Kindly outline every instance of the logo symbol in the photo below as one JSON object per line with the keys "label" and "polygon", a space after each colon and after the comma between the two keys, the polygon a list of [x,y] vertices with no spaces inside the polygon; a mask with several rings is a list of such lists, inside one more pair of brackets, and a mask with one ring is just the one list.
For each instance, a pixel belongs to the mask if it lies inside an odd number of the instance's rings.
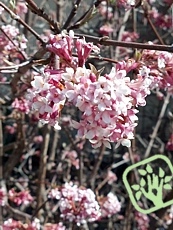
{"label": "logo symbol", "polygon": [[[130,166],[126,169],[123,175],[123,181],[125,186],[127,190],[131,201],[136,210],[144,214],[148,214],[157,210],[173,204],[173,199],[166,202],[163,201],[163,192],[167,190],[171,190],[173,186],[172,187],[171,182],[173,179],[173,167],[170,161],[166,156],[160,155],[156,155],[154,156],[137,163]],[[128,177],[129,173],[134,170],[138,170],[137,171],[139,175],[139,182],[134,184],[130,185],[128,181]],[[145,197],[147,199],[148,207],[147,209],[140,207],[138,203],[139,201],[142,202],[142,197]],[[159,166],[161,167],[152,167],[153,162],[155,161],[159,162]],[[163,170],[167,167],[169,171],[169,175],[165,175],[165,171]]]}

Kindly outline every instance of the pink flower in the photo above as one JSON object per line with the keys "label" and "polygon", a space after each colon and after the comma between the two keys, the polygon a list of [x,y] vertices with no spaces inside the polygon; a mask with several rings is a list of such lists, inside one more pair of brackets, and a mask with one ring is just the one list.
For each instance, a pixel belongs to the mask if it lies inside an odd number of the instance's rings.
{"label": "pink flower", "polygon": [[75,36],[71,33],[69,36],[64,34],[60,34],[55,36],[54,35],[50,35],[50,38],[47,47],[48,50],[54,53],[61,58],[68,64],[71,64],[73,57],[72,59],[73,42],[73,36]]}
{"label": "pink flower", "polygon": [[109,193],[106,197],[101,197],[99,198],[99,202],[101,209],[101,216],[102,218],[109,217],[110,217],[115,214],[119,212],[121,208],[121,205],[117,198],[113,193]]}
{"label": "pink flower", "polygon": [[111,19],[113,16],[112,10],[113,11],[112,7],[108,6],[107,7],[107,2],[106,1],[102,1],[101,4],[100,4],[98,9],[100,14],[104,17],[108,17],[108,19]]}
{"label": "pink flower", "polygon": [[116,174],[109,170],[107,176],[108,184],[111,184],[117,180],[117,178]]}
{"label": "pink flower", "polygon": [[24,204],[27,205],[32,201],[33,201],[33,197],[29,194],[29,191],[14,192],[16,191],[13,189],[11,189],[10,191],[9,189],[8,196],[10,200],[18,205]]}
{"label": "pink flower", "polygon": [[61,223],[56,224],[46,223],[44,226],[43,230],[65,230],[66,229],[64,225]]}
{"label": "pink flower", "polygon": [[135,0],[118,0],[118,5],[125,6],[123,7],[127,8],[135,6],[136,3]]}
{"label": "pink flower", "polygon": [[6,199],[6,193],[4,188],[0,188],[0,206],[4,206],[6,202],[7,197]]}
{"label": "pink flower", "polygon": [[77,169],[79,169],[79,161],[78,157],[77,152],[73,150],[74,151],[64,151],[63,154],[63,158],[64,158],[68,161],[69,161],[71,165],[72,165]]}
{"label": "pink flower", "polygon": [[111,33],[113,32],[113,27],[112,29],[111,25],[106,24],[104,25],[101,27],[100,26],[99,33],[106,36],[107,36]]}
{"label": "pink flower", "polygon": [[[76,42],[76,46],[78,57],[78,67],[83,67],[83,65],[84,65],[92,50],[96,49],[96,45],[95,47],[92,43],[87,43],[84,38],[82,39],[77,39]],[[98,51],[100,50],[97,47]]]}
{"label": "pink flower", "polygon": [[[60,65],[64,64],[67,67],[71,67],[75,68],[77,64],[78,67],[83,67],[88,57],[92,51],[97,52],[99,52],[99,48],[91,43],[86,42],[85,39],[85,38],[80,39],[74,37],[74,32],[70,30],[69,35],[68,35],[64,33],[56,35],[50,35],[50,38],[47,47],[47,49],[57,55],[57,57],[61,58],[62,59]],[[77,57],[73,57],[72,54],[73,51],[77,52]]]}
{"label": "pink flower", "polygon": [[27,13],[28,9],[25,3],[25,2],[20,1],[18,0],[16,6],[16,14],[20,15],[20,17],[22,17]]}
{"label": "pink flower", "polygon": [[22,98],[15,98],[15,99],[12,104],[12,107],[18,110],[18,111],[26,113],[26,114],[29,113],[30,109],[29,108],[28,101],[26,99]]}
{"label": "pink flower", "polygon": [[3,230],[15,230],[19,229],[32,230],[39,230],[40,228],[40,224],[38,219],[33,219],[35,220],[31,223],[27,223],[23,224],[22,222],[9,218],[11,219],[9,219],[5,221],[4,222],[3,226]]}
{"label": "pink flower", "polygon": [[124,31],[122,35],[122,41],[131,42],[136,41],[139,37],[139,36],[136,32]]}
{"label": "pink flower", "polygon": [[98,203],[95,198],[95,195],[91,189],[87,189],[83,187],[79,187],[76,185],[71,184],[73,183],[66,183],[65,185],[61,187],[58,192],[58,188],[56,191],[52,191],[50,196],[52,197],[54,193],[54,197],[59,200],[59,207],[61,214],[60,216],[64,219],[73,222],[73,221],[80,225],[87,222],[91,222],[95,221],[99,219],[101,214],[100,211]]}
{"label": "pink flower", "polygon": [[173,135],[172,133],[166,145],[166,149],[170,151],[173,151]]}
{"label": "pink flower", "polygon": [[36,135],[33,139],[33,142],[39,144],[43,142],[43,136],[39,135],[37,137]]}

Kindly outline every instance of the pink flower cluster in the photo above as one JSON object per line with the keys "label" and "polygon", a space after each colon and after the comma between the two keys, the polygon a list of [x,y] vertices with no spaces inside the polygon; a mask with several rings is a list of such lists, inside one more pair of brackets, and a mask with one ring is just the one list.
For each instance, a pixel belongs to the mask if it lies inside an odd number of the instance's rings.
{"label": "pink flower cluster", "polygon": [[[54,35],[50,35],[50,38],[47,47],[47,49],[57,55],[60,62],[58,66],[58,63],[54,63],[57,65],[57,69],[58,68],[70,67],[74,68],[79,67],[83,67],[87,59],[92,51],[97,52],[99,52],[99,48],[91,43],[87,43],[84,38],[80,39],[74,36],[74,32],[70,30],[69,35],[67,35],[62,32],[62,34]],[[77,52],[77,57],[73,57],[73,52]]]}
{"label": "pink flower cluster", "polygon": [[17,230],[17,229],[30,230],[40,230],[40,223],[38,219],[33,219],[35,220],[31,223],[26,223],[24,224],[20,221],[18,221],[13,219],[9,219],[5,221],[4,220],[3,229],[4,230],[12,230],[16,229]]}
{"label": "pink flower cluster", "polygon": [[104,24],[104,25],[100,27],[99,32],[101,34],[107,36],[114,31],[113,30],[113,29],[111,25],[109,24]]}
{"label": "pink flower cluster", "polygon": [[[19,30],[15,26],[9,25],[5,25],[1,26],[1,30],[2,29],[4,33],[1,32],[0,35],[0,63],[4,65],[6,65],[5,64],[4,60],[6,56],[7,60],[9,55],[12,58],[17,58],[22,60],[23,58],[19,52],[18,53],[18,49],[22,50],[23,52],[26,48],[27,40],[24,35],[20,35]],[[10,41],[8,38],[8,37],[11,39]]]}
{"label": "pink flower cluster", "polygon": [[149,219],[147,215],[139,212],[135,212],[135,219],[137,223],[138,230],[147,230],[149,227]]}
{"label": "pink flower cluster", "polygon": [[64,225],[63,225],[61,222],[57,224],[53,224],[49,223],[45,224],[43,230],[65,230],[66,229]]}
{"label": "pink flower cluster", "polygon": [[125,31],[124,31],[122,35],[122,41],[131,42],[135,41],[136,43],[136,41],[139,37],[139,34],[135,32]]}
{"label": "pink flower cluster", "polygon": [[64,219],[69,221],[71,222],[75,222],[80,225],[81,224],[83,224],[87,222],[91,222],[95,221],[99,219],[101,215],[100,208],[95,196],[95,195],[91,189],[87,189],[83,187],[79,187],[76,185],[71,184],[73,183],[67,183],[59,189],[55,189],[51,190],[49,197],[51,198],[55,198],[59,200],[59,207],[61,214],[60,216]]}
{"label": "pink flower cluster", "polygon": [[104,218],[108,217],[108,218],[115,214],[119,212],[121,208],[121,203],[118,201],[117,196],[116,196],[112,193],[111,192],[105,197],[100,197],[99,199],[99,203],[101,210],[101,217]]}
{"label": "pink flower cluster", "polygon": [[5,190],[2,186],[2,188],[0,188],[0,206],[4,206],[6,202],[6,198],[7,199]]}
{"label": "pink flower cluster", "polygon": [[12,104],[12,107],[16,109],[21,112],[26,113],[26,114],[29,113],[30,109],[29,110],[28,102],[25,98],[21,97],[22,98],[15,98],[15,99]]}
{"label": "pink flower cluster", "polygon": [[151,11],[149,13],[150,17],[153,19],[156,26],[160,26],[158,27],[161,28],[165,30],[167,29],[171,29],[172,27],[172,16],[170,16],[167,14],[163,14],[159,13],[157,9],[154,6]]}
{"label": "pink flower cluster", "polygon": [[[110,142],[115,142],[120,143],[128,147],[130,146],[130,140],[134,137],[133,132],[136,125],[137,118],[136,113],[139,111],[134,108],[138,106],[145,106],[145,98],[150,92],[149,88],[151,83],[149,74],[150,70],[145,67],[140,68],[136,79],[132,80],[127,76],[128,72],[137,67],[136,62],[131,65],[127,62],[121,62],[116,65],[116,68],[112,68],[111,73],[101,76],[97,71],[93,65],[89,70],[84,65],[90,53],[94,50],[98,51],[98,48],[90,43],[88,43],[83,39],[74,38],[73,31],[68,35],[61,34],[55,36],[51,35],[47,48],[56,55],[55,58],[56,63],[52,66],[49,66],[42,75],[36,75],[31,83],[32,89],[28,90],[28,96],[32,109],[38,112],[39,119],[54,126],[55,128],[60,129],[58,121],[62,109],[67,102],[78,108],[82,113],[81,120],[72,122],[73,127],[78,130],[78,136],[87,138],[95,148],[99,147],[103,144],[110,149]],[[73,52],[76,48],[77,57],[73,57]]]}
{"label": "pink flower cluster", "polygon": [[77,152],[73,150],[74,151],[70,151],[66,150],[67,151],[63,151],[63,155],[62,158],[64,158],[72,165],[77,169],[79,169],[79,161],[78,157]]}
{"label": "pink flower cluster", "polygon": [[145,65],[150,71],[150,75],[153,77],[152,84],[151,84],[153,88],[170,89],[172,89],[173,81],[173,68],[172,64],[173,60],[173,56],[172,53],[171,53],[164,51],[144,50],[142,53],[141,62],[144,66],[143,62]]}
{"label": "pink flower cluster", "polygon": [[30,195],[29,191],[25,191],[17,192],[13,189],[9,190],[8,194],[9,200],[10,200],[16,204],[18,205],[25,204],[23,205],[28,205],[29,203],[33,201],[33,197]]}
{"label": "pink flower cluster", "polygon": [[21,17],[24,18],[25,14],[27,13],[28,9],[26,5],[25,1],[18,0],[16,4],[16,10],[15,8],[16,14],[17,14]]}
{"label": "pink flower cluster", "polygon": [[27,99],[30,101],[33,111],[37,111],[39,119],[44,123],[48,123],[55,127],[56,129],[60,129],[58,122],[60,112],[64,105],[66,98],[64,94],[62,94],[62,90],[64,87],[62,83],[60,81],[59,73],[50,75],[47,71],[45,74],[41,75],[35,76],[33,81],[31,82],[32,88],[33,89],[28,90],[28,92]]}

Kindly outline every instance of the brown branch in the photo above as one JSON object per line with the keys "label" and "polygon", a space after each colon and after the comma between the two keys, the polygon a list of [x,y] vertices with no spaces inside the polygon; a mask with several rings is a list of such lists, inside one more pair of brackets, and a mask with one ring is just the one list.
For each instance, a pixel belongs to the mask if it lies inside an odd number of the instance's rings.
{"label": "brown branch", "polygon": [[117,46],[131,48],[154,50],[163,51],[173,52],[173,46],[167,45],[161,45],[151,44],[153,45],[140,43],[130,42],[126,42],[111,40],[107,36],[105,37],[97,37],[89,35],[83,34],[75,34],[76,36],[81,37],[85,37],[86,41],[88,42],[92,42],[96,44],[100,44],[106,46],[112,46],[116,47]]}
{"label": "brown branch", "polygon": [[47,165],[47,169],[49,172],[52,168],[52,165],[55,160],[57,147],[59,136],[59,134],[57,130],[53,130],[54,134],[53,132],[52,143],[51,150],[50,152],[48,161]]}
{"label": "brown branch", "polygon": [[[2,185],[3,175],[3,137],[2,122],[2,118],[1,120],[2,115],[1,106],[1,102],[0,105],[0,189]],[[3,222],[3,208],[0,204],[0,226],[2,226]]]}
{"label": "brown branch", "polygon": [[67,19],[62,28],[62,30],[67,28],[76,14],[80,4],[81,0],[76,0],[76,1]]}
{"label": "brown branch", "polygon": [[151,19],[150,20],[150,15],[148,13],[148,7],[147,6],[149,5],[146,1],[144,5],[143,4],[144,15],[146,18],[154,33],[161,44],[164,45],[165,44],[158,32]]}
{"label": "brown branch", "polygon": [[105,147],[103,144],[100,149],[100,152],[98,158],[95,163],[93,170],[91,173],[90,181],[91,189],[94,190],[95,188],[96,177],[100,166],[103,159],[103,158],[105,151]]}
{"label": "brown branch", "polygon": [[28,214],[24,212],[21,212],[20,210],[12,208],[8,203],[5,207],[8,212],[11,213],[11,214],[15,219],[24,221],[28,222],[26,221],[31,220],[31,215]]}
{"label": "brown branch", "polygon": [[166,110],[167,106],[168,105],[171,94],[168,92],[166,97],[165,98],[164,103],[163,105],[160,113],[156,124],[154,128],[152,135],[151,133],[151,138],[146,151],[144,157],[144,159],[149,157],[153,144],[160,126],[164,115]]}
{"label": "brown branch", "polygon": [[79,159],[79,172],[78,176],[79,180],[79,184],[82,185],[83,183],[83,153],[76,145],[76,144],[73,139],[70,133],[69,134],[69,130],[65,127],[64,126],[64,130],[68,137],[72,145],[74,150],[77,152]]}
{"label": "brown branch", "polygon": [[22,124],[24,119],[24,115],[23,114],[19,114],[22,116],[16,121],[17,123],[17,138],[18,144],[11,155],[10,156],[4,167],[4,179],[7,179],[10,175],[16,165],[20,160],[24,152],[25,148],[25,134],[23,128],[23,124]]}
{"label": "brown branch", "polygon": [[101,4],[102,0],[96,0],[84,14],[74,23],[75,24],[67,28],[67,31],[75,29],[77,29],[89,20],[90,20],[90,17],[92,17],[92,13],[94,12],[95,8],[96,8]]}
{"label": "brown branch", "polygon": [[20,80],[20,77],[24,74],[36,63],[37,63],[38,60],[42,59],[44,55],[47,51],[45,47],[43,47],[39,49],[34,55],[30,61],[25,64],[27,65],[21,66],[18,68],[18,72],[14,74],[14,76],[11,82],[11,85],[13,94],[15,94],[17,91],[17,84]]}
{"label": "brown branch", "polygon": [[22,56],[25,60],[26,58],[26,57],[22,51],[14,42],[2,28],[0,28],[0,30],[8,39],[13,45],[16,49]]}
{"label": "brown branch", "polygon": [[59,24],[56,22],[44,12],[44,10],[39,8],[33,0],[26,0],[26,1],[28,5],[28,7],[32,12],[33,13],[41,17],[47,21],[54,29],[56,33],[60,33],[60,31]]}
{"label": "brown branch", "polygon": [[2,169],[3,161],[3,136],[2,121],[2,115],[1,106],[1,102],[0,105],[0,182],[3,178],[3,167]]}
{"label": "brown branch", "polygon": [[[49,144],[50,138],[50,127],[49,125],[45,125],[44,127],[44,131],[43,135],[44,141],[43,143],[41,152],[40,157],[40,161],[38,177],[38,184],[41,181],[45,181],[46,176],[47,160],[47,156]],[[41,214],[41,210],[40,208],[45,201],[45,197],[44,197],[46,192],[45,189],[45,184],[43,183],[41,183],[37,190],[37,203],[36,210],[40,210],[37,213],[37,217],[40,218]]]}

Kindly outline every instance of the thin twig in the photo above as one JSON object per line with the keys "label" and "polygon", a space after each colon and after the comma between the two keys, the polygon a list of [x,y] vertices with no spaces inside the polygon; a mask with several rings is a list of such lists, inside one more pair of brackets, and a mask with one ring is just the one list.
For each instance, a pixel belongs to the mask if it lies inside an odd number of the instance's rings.
{"label": "thin twig", "polygon": [[21,210],[15,209],[8,204],[5,206],[5,207],[8,212],[11,213],[14,217],[15,218],[18,220],[22,220],[26,222],[29,220],[31,220],[31,215],[28,214],[24,212],[19,211]]}
{"label": "thin twig", "polygon": [[[122,24],[119,32],[117,41],[121,41],[122,39],[123,34],[126,26],[126,22],[127,22],[131,13],[131,10],[127,10],[129,11],[126,11],[123,19],[123,23]],[[118,46],[116,49],[116,54],[115,56],[118,60],[119,56],[119,52],[120,50]]]}
{"label": "thin twig", "polygon": [[22,51],[14,42],[2,28],[0,26],[0,31],[4,34],[13,45],[16,49],[22,56],[25,60],[26,58],[26,56]]}
{"label": "thin twig", "polygon": [[76,0],[76,1],[67,19],[62,28],[62,30],[67,28],[76,14],[81,1],[82,0]]}
{"label": "thin twig", "polygon": [[154,50],[164,51],[173,52],[173,46],[168,45],[164,45],[148,44],[139,43],[131,42],[122,42],[108,39],[110,38],[106,36],[104,37],[99,37],[83,34],[74,34],[77,36],[81,37],[85,37],[86,41],[88,42],[92,42],[96,44],[100,44],[106,46],[112,46],[116,47],[117,46],[131,48]]}
{"label": "thin twig", "polygon": [[48,16],[50,15],[46,14],[44,10],[39,8],[36,3],[32,0],[26,0],[27,4],[28,4],[28,8],[35,14],[41,17],[46,20],[49,24],[50,25],[55,29],[53,30],[57,33],[61,33],[60,32],[59,24],[56,22],[50,17]]}
{"label": "thin twig", "polygon": [[19,114],[22,116],[16,121],[17,125],[17,138],[18,144],[11,155],[10,156],[4,167],[4,179],[7,179],[10,175],[16,165],[20,160],[25,150],[25,132],[23,128],[24,115],[23,114]]}
{"label": "thin twig", "polygon": [[144,11],[144,14],[148,22],[156,36],[160,43],[163,45],[165,44],[161,37],[157,31],[157,30],[152,21],[151,20],[146,7],[143,7]]}
{"label": "thin twig", "polygon": [[168,92],[165,98],[161,111],[158,118],[157,122],[155,126],[152,135],[151,133],[151,138],[146,151],[144,157],[144,159],[149,157],[154,141],[157,135],[157,133],[161,124],[162,120],[166,110],[167,106],[168,105],[171,94],[171,93]]}
{"label": "thin twig", "polygon": [[76,144],[73,139],[70,133],[69,134],[69,130],[65,127],[64,126],[64,131],[65,131],[72,145],[74,150],[77,152],[79,160],[79,174],[78,176],[79,180],[79,184],[82,185],[83,181],[83,155],[82,150],[79,149],[76,145]]}
{"label": "thin twig", "polygon": [[[1,102],[0,105],[0,189],[2,185],[3,175],[3,137],[2,122],[2,118],[1,120],[2,115],[1,106]],[[3,208],[0,204],[0,226],[2,226],[3,222]]]}
{"label": "thin twig", "polygon": [[99,168],[103,159],[103,158],[105,151],[105,147],[103,144],[100,149],[100,152],[97,160],[95,164],[92,172],[91,173],[90,184],[93,191],[95,187],[96,178]]}
{"label": "thin twig", "polygon": [[67,30],[67,31],[75,29],[79,29],[78,28],[89,20],[90,20],[90,17],[92,17],[94,12],[97,7],[101,4],[102,0],[96,0],[84,14],[74,23],[74,25],[68,27]]}
{"label": "thin twig", "polygon": [[6,10],[11,16],[13,19],[17,21],[22,25],[28,29],[28,31],[30,31],[36,38],[36,39],[40,41],[43,46],[45,43],[44,41],[37,32],[30,27],[25,21],[21,19],[19,15],[17,15],[12,11],[4,4],[1,2],[0,1],[0,6]]}
{"label": "thin twig", "polygon": [[54,162],[55,162],[56,151],[57,149],[58,139],[59,135],[57,130],[52,131],[54,132],[53,135],[52,145],[49,157],[47,166],[47,170],[50,171],[52,167],[53,163]]}
{"label": "thin twig", "polygon": [[[45,125],[44,128],[44,132],[43,137],[44,141],[43,143],[41,152],[40,157],[39,173],[38,176],[38,182],[41,181],[45,181],[46,176],[47,160],[47,156],[49,144],[50,138],[50,127],[49,125]],[[40,210],[37,212],[37,216],[39,219],[41,215],[41,211],[40,207],[45,201],[44,197],[45,193],[45,184],[43,183],[42,182],[38,188],[37,193],[37,203],[36,210]]]}

